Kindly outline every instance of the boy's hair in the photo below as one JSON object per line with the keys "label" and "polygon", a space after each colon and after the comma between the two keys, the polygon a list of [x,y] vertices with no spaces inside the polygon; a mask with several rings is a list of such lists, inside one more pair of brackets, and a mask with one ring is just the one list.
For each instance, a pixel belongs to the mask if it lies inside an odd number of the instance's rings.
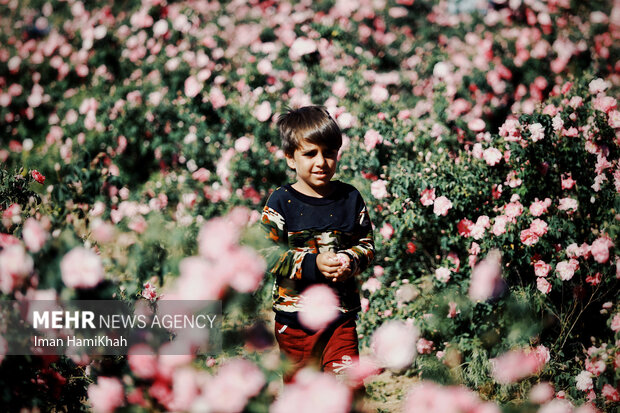
{"label": "boy's hair", "polygon": [[289,156],[293,156],[295,150],[301,147],[303,140],[318,145],[324,145],[328,148],[338,150],[342,144],[342,133],[338,125],[325,108],[321,106],[307,106],[296,109],[290,109],[285,113],[279,116],[277,123],[284,153]]}

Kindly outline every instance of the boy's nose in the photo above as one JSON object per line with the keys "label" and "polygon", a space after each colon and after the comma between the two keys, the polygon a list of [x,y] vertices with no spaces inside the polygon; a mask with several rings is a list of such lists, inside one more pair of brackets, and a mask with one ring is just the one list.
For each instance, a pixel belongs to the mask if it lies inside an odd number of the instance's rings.
{"label": "boy's nose", "polygon": [[317,160],[316,161],[317,165],[325,165],[326,161],[326,158],[322,155],[324,154],[319,153],[317,156]]}

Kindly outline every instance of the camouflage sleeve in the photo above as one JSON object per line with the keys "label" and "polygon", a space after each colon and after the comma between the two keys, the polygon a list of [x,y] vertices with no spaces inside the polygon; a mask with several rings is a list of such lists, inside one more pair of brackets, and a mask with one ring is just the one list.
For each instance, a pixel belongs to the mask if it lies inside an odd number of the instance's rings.
{"label": "camouflage sleeve", "polygon": [[358,214],[358,227],[356,233],[358,237],[355,245],[345,250],[339,251],[348,255],[351,259],[351,266],[353,275],[356,275],[366,270],[374,259],[375,251],[372,226],[366,206],[362,204],[363,205],[361,210]]}
{"label": "camouflage sleeve", "polygon": [[[262,254],[265,259],[267,266],[267,273],[270,273],[277,277],[281,277],[295,279],[301,279],[304,267],[307,267],[311,260],[303,260],[310,253],[306,251],[298,251],[290,248],[288,244],[288,237],[284,218],[280,213],[270,206],[269,203],[263,209],[261,220],[261,226],[265,233],[268,241],[268,246],[262,249]],[[311,272],[306,269],[305,272]]]}

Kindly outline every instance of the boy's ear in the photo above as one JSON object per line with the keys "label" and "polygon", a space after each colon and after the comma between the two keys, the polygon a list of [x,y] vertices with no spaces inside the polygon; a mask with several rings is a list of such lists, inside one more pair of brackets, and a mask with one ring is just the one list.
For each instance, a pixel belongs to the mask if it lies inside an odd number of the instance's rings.
{"label": "boy's ear", "polygon": [[296,164],[294,158],[287,154],[285,154],[286,161],[288,166],[292,169],[295,170],[296,168]]}

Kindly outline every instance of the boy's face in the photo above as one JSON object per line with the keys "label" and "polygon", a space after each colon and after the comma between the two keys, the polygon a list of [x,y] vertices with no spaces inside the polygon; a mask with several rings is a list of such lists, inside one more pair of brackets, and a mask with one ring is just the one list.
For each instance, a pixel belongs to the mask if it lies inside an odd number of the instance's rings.
{"label": "boy's face", "polygon": [[293,157],[286,155],[287,165],[296,171],[299,189],[306,190],[307,195],[326,195],[325,191],[329,189],[331,180],[336,171],[338,149],[330,149],[323,145],[319,145],[308,142],[302,142],[301,146],[294,151]]}

